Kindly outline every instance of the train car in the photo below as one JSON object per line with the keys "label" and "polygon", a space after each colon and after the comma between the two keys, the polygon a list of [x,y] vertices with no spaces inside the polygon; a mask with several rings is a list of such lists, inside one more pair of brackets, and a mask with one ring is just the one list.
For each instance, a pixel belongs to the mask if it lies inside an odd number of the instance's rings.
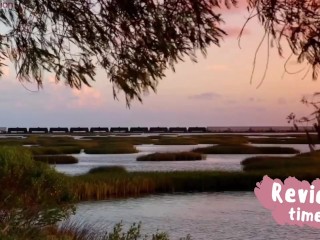
{"label": "train car", "polygon": [[92,127],[91,129],[90,127],[90,132],[93,133],[108,133],[109,132],[109,128],[105,127]]}
{"label": "train car", "polygon": [[29,132],[30,134],[35,133],[48,133],[49,132],[48,128],[44,128],[38,127],[36,128],[29,128]]}
{"label": "train car", "polygon": [[169,130],[170,133],[187,133],[188,131],[186,127],[170,127]]}
{"label": "train car", "polygon": [[74,127],[70,128],[70,133],[89,133],[89,128],[85,127]]}
{"label": "train car", "polygon": [[7,133],[12,134],[17,133],[17,134],[21,133],[23,134],[27,134],[28,132],[27,128],[22,128],[16,127],[18,128],[8,128],[8,129]]}
{"label": "train car", "polygon": [[189,133],[204,133],[208,132],[208,129],[205,127],[189,127],[188,130]]}
{"label": "train car", "polygon": [[146,127],[131,127],[130,129],[130,133],[148,133],[149,131],[150,130]]}
{"label": "train car", "polygon": [[115,133],[125,133],[129,132],[129,128],[125,127],[112,127],[110,130],[110,132]]}
{"label": "train car", "polygon": [[54,128],[50,128],[49,131],[51,133],[69,133],[69,129],[65,127],[56,127]]}
{"label": "train car", "polygon": [[167,133],[169,131],[167,127],[151,127],[149,130],[150,133]]}

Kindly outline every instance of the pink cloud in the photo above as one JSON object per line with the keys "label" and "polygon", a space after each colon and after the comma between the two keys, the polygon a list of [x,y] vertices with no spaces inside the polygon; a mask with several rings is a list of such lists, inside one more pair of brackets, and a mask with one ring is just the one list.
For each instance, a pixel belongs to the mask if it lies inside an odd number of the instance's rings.
{"label": "pink cloud", "polygon": [[59,105],[69,109],[96,109],[104,106],[106,102],[104,97],[100,90],[92,87],[83,86],[79,91],[79,89],[71,88],[67,85],[62,83],[63,82],[56,83],[54,76],[48,76],[47,79],[47,84],[44,85],[44,89],[47,95],[48,99],[48,104],[46,108],[50,110],[56,109]]}
{"label": "pink cloud", "polygon": [[86,87],[86,86],[81,89],[82,90],[74,89],[72,90],[72,94],[74,98],[71,102],[71,107],[74,108],[98,108],[104,105],[105,105],[105,100],[101,92],[98,90],[91,87]]}

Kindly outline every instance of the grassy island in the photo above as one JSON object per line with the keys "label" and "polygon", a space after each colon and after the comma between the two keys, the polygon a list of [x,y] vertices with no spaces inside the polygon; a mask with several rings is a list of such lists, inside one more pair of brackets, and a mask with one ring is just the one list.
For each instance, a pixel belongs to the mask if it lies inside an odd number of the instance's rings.
{"label": "grassy island", "polygon": [[155,153],[141,156],[137,158],[137,161],[195,161],[204,160],[205,158],[205,156],[200,153],[192,152],[174,152],[172,153]]}
{"label": "grassy island", "polygon": [[216,145],[218,146],[213,146],[201,148],[197,148],[192,151],[195,152],[205,154],[295,154],[299,153],[299,151],[293,148],[283,147],[259,147],[247,145]]}
{"label": "grassy island", "polygon": [[74,164],[78,163],[78,159],[72,156],[62,155],[37,155],[33,157],[34,159],[34,160],[47,163],[50,164]]}

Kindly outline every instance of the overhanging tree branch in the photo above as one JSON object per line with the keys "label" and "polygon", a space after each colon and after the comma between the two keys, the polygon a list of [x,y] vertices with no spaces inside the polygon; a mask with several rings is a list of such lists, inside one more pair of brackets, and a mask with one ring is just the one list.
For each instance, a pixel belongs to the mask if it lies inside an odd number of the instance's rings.
{"label": "overhanging tree branch", "polygon": [[14,10],[4,10],[0,12],[0,21],[9,31],[1,36],[1,44],[0,55],[4,58],[8,57],[14,62],[17,72],[17,76],[20,81],[36,82],[40,88],[43,84],[43,71],[54,72],[56,81],[64,79],[69,86],[79,88],[83,85],[89,86],[95,75],[98,67],[104,69],[109,79],[113,84],[115,98],[119,91],[124,91],[128,105],[134,99],[142,100],[140,94],[150,89],[155,91],[158,81],[164,77],[164,71],[170,66],[173,70],[176,63],[183,60],[187,55],[196,62],[196,51],[200,50],[205,55],[207,47],[213,44],[218,46],[225,32],[219,27],[222,22],[221,15],[214,12],[222,3],[229,7],[236,4],[235,0],[103,0],[16,0]]}

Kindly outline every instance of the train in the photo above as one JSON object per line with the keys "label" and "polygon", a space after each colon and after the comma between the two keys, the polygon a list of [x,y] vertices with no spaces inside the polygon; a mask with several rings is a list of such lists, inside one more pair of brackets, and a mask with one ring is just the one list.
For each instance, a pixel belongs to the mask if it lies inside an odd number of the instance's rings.
{"label": "train", "polygon": [[0,134],[60,134],[58,133],[67,134],[87,133],[90,134],[107,133],[111,134],[128,133],[134,134],[153,133],[263,133],[296,132],[315,131],[313,127],[305,127],[296,129],[295,127],[291,126],[260,126],[246,127],[242,126],[240,127],[229,126],[225,127],[129,127],[72,127],[32,127],[28,128],[24,127],[0,127]]}

